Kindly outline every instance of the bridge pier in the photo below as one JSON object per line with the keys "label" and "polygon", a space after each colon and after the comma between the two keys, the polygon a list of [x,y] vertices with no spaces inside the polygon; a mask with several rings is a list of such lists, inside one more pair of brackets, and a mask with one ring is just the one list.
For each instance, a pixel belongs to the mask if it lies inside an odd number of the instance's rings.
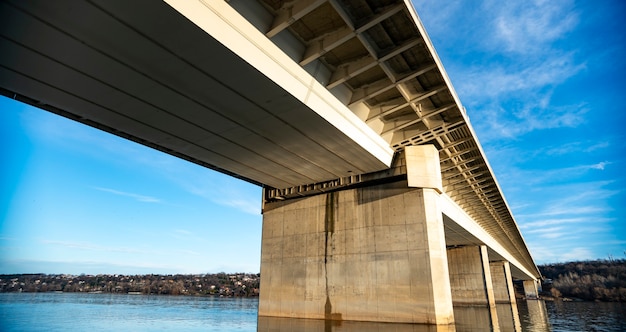
{"label": "bridge pier", "polygon": [[497,307],[497,311],[500,328],[504,331],[521,331],[521,323],[518,310],[509,262],[507,261],[495,261],[490,263],[490,268],[493,285],[494,295]]}
{"label": "bridge pier", "polygon": [[453,304],[459,306],[487,306],[489,309],[489,317],[491,325],[494,330],[499,330],[499,326],[497,310],[494,293],[489,260],[488,259],[487,246],[482,245],[478,246],[467,246],[447,249]]}
{"label": "bridge pier", "polygon": [[[283,317],[451,325],[454,321],[442,214],[439,207],[440,183],[438,152],[432,145],[406,149],[408,178],[395,178],[362,187],[340,190],[319,195],[281,201],[264,202],[263,222],[259,316]],[[439,187],[409,187],[429,183],[437,185],[437,181],[420,171],[431,172],[439,177]]]}
{"label": "bridge pier", "polygon": [[453,303],[456,305],[480,305],[495,306],[495,300],[491,275],[486,246],[467,246],[447,249]]}
{"label": "bridge pier", "polygon": [[516,304],[514,289],[510,268],[510,265],[508,261],[495,261],[489,263],[493,286],[494,298],[496,303],[507,303]]}
{"label": "bridge pier", "polygon": [[524,280],[523,282],[523,286],[526,299],[538,299],[539,291],[539,287],[538,285],[539,281],[535,280]]}

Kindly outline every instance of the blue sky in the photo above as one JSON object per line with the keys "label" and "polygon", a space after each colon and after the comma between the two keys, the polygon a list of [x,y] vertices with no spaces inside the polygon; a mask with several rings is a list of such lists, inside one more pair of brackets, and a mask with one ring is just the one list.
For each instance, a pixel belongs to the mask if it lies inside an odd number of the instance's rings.
{"label": "blue sky", "polygon": [[[441,1],[415,1],[415,6],[462,101],[533,256],[538,263],[626,256],[625,170],[626,75],[625,1]],[[3,158],[0,182],[0,273],[156,273],[259,272],[261,225],[261,192],[260,188],[0,96],[0,152]]]}

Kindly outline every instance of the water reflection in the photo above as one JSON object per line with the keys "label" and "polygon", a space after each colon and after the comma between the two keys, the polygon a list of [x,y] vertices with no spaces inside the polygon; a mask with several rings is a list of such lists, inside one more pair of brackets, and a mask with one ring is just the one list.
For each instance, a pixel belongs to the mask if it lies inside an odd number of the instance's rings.
{"label": "water reflection", "polygon": [[554,331],[588,331],[609,332],[626,331],[626,303],[620,303],[616,302],[610,303],[586,302],[565,302],[558,301],[554,302],[547,302],[546,305],[551,324]]}
{"label": "water reflection", "polygon": [[498,322],[493,320],[498,318],[487,306],[454,306],[454,314],[457,330],[458,331],[476,332],[489,331],[499,331]]}
{"label": "water reflection", "polygon": [[530,300],[526,301],[522,301],[519,306],[520,314],[522,318],[522,324],[526,330],[533,331],[542,332],[547,331],[551,331],[546,308],[545,302],[542,300]]}
{"label": "water reflection", "polygon": [[381,332],[385,331],[410,332],[474,332],[507,331],[521,332],[524,325],[524,330],[541,332],[550,330],[544,301],[535,300],[522,304],[523,310],[518,310],[518,305],[498,304],[496,308],[491,309],[485,306],[454,306],[454,313],[456,324],[452,326],[440,326],[413,324],[340,321],[331,321],[268,317],[258,317],[258,332],[304,331],[309,332],[328,332],[332,331],[353,332]]}
{"label": "water reflection", "polygon": [[499,326],[501,331],[510,331],[521,332],[522,328],[517,305],[499,304],[497,306],[497,311]]}
{"label": "water reflection", "polygon": [[389,323],[365,322],[343,321],[330,321],[307,319],[279,318],[274,317],[258,317],[258,332],[281,332],[292,331],[315,332],[358,332],[384,332],[388,331],[397,332],[456,332],[454,326],[439,326],[415,324]]}

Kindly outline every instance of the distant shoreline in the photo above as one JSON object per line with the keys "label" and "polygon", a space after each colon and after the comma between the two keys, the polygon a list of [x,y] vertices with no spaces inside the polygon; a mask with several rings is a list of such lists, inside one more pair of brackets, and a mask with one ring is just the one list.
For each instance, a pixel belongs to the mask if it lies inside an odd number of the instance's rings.
{"label": "distant shoreline", "polygon": [[546,264],[538,266],[544,278],[542,284],[543,291],[540,295],[547,300],[552,300],[570,302],[584,301],[607,302],[626,302],[626,259],[611,259],[600,260],[578,261],[562,263]]}
{"label": "distant shoreline", "polygon": [[184,275],[180,274],[174,275],[120,275],[116,274],[86,275],[46,274],[0,274],[0,293],[9,293],[22,292],[26,293],[49,292],[78,293],[100,293],[141,295],[183,295],[233,297],[256,297],[259,293],[260,275],[247,273],[227,273]]}
{"label": "distant shoreline", "polygon": [[[159,295],[183,295],[233,297],[255,297],[259,296],[260,274],[242,273],[221,273],[212,274],[166,275],[153,274],[137,275],[102,274],[98,275],[34,274],[0,274],[0,293],[19,292],[33,293],[40,292],[95,293]],[[607,302],[626,302],[626,259],[608,259],[606,260],[580,261],[539,265],[539,269],[543,276],[541,298],[548,301],[558,301],[571,302],[584,301]]]}

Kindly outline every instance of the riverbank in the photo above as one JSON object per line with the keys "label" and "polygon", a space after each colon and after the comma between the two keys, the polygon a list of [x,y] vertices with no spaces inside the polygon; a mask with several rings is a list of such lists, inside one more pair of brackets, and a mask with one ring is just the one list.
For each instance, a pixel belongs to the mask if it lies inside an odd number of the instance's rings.
{"label": "riverbank", "polygon": [[174,295],[201,295],[235,297],[256,297],[259,293],[260,275],[247,273],[216,273],[218,274],[176,275],[158,275],[154,274],[146,275],[95,275],[35,274],[22,274],[0,275],[0,293],[21,292],[31,292],[103,293],[139,294]]}
{"label": "riverbank", "polygon": [[606,260],[583,261],[549,264],[538,266],[544,278],[542,285],[543,291],[541,295],[545,300],[580,301],[609,302],[626,302],[626,259],[608,259]]}

